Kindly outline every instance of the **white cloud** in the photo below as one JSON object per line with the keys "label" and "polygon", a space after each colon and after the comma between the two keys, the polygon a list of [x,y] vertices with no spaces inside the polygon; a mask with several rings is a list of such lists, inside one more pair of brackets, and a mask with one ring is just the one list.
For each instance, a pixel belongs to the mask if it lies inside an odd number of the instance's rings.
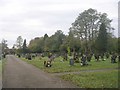
{"label": "white cloud", "polygon": [[[21,13],[23,13],[24,9],[23,11],[24,8],[17,2],[10,2],[9,4],[8,2],[5,6],[1,7],[0,8],[0,12],[1,10],[0,15],[4,17],[13,15]],[[18,0],[16,0],[16,1],[17,1]]]}
{"label": "white cloud", "polygon": [[25,19],[24,21],[19,24],[27,28],[33,28],[31,27],[35,28],[39,28],[43,26],[43,22],[41,22],[36,19]]}

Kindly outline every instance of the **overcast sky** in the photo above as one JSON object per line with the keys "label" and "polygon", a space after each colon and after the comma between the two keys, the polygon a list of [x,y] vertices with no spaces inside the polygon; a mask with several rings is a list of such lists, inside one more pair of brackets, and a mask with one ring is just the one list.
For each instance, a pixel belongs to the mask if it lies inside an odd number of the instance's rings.
{"label": "overcast sky", "polygon": [[99,12],[103,13],[107,13],[109,18],[114,20],[113,21],[111,24],[115,29],[114,33],[117,37],[118,31],[118,1],[120,0],[0,0],[0,39],[2,40],[3,38],[6,39],[9,47],[12,47],[14,43],[15,44],[17,36],[22,36],[23,39],[27,39],[27,43],[29,43],[30,40],[36,37],[39,37],[44,36],[45,33],[49,34],[47,35],[51,35],[54,34],[57,30],[61,30],[65,33],[63,34],[67,34],[71,25],[80,13],[90,8],[96,9]]}

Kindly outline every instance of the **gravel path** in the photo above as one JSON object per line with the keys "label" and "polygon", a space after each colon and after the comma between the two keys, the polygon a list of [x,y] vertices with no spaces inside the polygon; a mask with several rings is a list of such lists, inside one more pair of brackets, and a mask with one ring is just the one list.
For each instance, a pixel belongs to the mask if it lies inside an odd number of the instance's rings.
{"label": "gravel path", "polygon": [[12,55],[8,55],[7,57],[7,61],[4,69],[3,76],[3,88],[78,88],[78,87],[69,82],[61,80],[61,79],[55,76],[48,73],[44,72],[41,70],[35,67],[34,66],[27,63],[19,59]]}

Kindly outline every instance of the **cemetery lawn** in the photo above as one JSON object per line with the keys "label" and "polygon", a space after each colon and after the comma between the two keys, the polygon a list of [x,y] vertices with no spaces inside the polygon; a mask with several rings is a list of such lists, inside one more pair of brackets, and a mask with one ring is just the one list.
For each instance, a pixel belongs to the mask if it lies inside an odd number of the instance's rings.
{"label": "cemetery lawn", "polygon": [[48,58],[47,57],[43,57],[41,60],[39,57],[34,58],[36,59],[28,60],[24,58],[21,58],[22,60],[28,62],[28,63],[33,65],[36,66],[36,67],[41,69],[47,72],[52,73],[67,72],[75,72],[83,70],[89,70],[104,69],[113,69],[118,68],[118,63],[114,63],[114,64],[110,62],[110,59],[106,60],[107,61],[102,61],[96,62],[93,57],[93,59],[92,59],[88,66],[81,66],[80,63],[75,63],[74,66],[70,66],[69,63],[69,61],[63,61],[65,62],[60,61],[62,60],[62,57],[59,57],[55,58],[55,59],[52,64],[52,67],[48,68],[43,66],[45,65],[42,63],[46,60],[48,60]]}
{"label": "cemetery lawn", "polygon": [[0,60],[0,76],[2,73],[2,60]]}
{"label": "cemetery lawn", "polygon": [[97,72],[82,72],[79,74],[69,74],[60,76],[62,79],[70,81],[78,86],[82,88],[118,88],[118,70],[111,70],[113,71],[109,71],[105,72],[107,71]]}

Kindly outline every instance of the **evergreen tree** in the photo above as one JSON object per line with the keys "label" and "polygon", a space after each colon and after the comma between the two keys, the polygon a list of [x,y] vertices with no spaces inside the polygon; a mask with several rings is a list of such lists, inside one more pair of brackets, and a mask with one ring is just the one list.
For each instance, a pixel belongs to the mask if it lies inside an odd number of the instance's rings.
{"label": "evergreen tree", "polygon": [[26,39],[24,39],[23,46],[23,52],[24,54],[28,52],[27,51]]}
{"label": "evergreen tree", "polygon": [[98,36],[96,40],[96,47],[99,53],[103,53],[107,51],[107,31],[106,26],[103,22],[100,26],[99,32]]}

